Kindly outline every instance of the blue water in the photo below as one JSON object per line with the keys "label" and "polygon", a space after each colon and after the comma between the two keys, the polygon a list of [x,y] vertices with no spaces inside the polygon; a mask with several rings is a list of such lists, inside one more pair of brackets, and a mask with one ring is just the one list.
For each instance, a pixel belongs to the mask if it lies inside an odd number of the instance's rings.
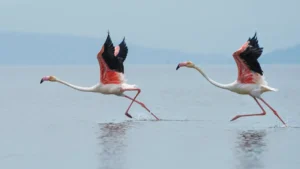
{"label": "blue water", "polygon": [[[140,105],[134,104],[130,112],[135,119],[128,119],[124,114],[130,101],[121,97],[79,92],[57,83],[46,82],[40,85],[39,80],[46,75],[54,75],[61,79],[77,85],[86,86],[91,86],[99,81],[99,70],[98,65],[92,66],[80,66],[0,67],[1,86],[0,105],[1,116],[0,121],[0,168],[7,169],[80,169],[84,168],[93,169],[197,169],[201,168],[218,169],[298,169],[300,165],[299,151],[300,133],[300,111],[298,105],[300,98],[300,80],[299,76],[300,66],[296,65],[263,65],[266,79],[271,87],[278,88],[278,92],[264,93],[263,98],[278,111],[279,115],[286,121],[289,127],[283,128],[281,123],[265,105],[267,115],[260,117],[249,117],[230,122],[231,118],[238,114],[262,112],[251,97],[243,96],[217,88],[208,83],[197,71],[186,68],[175,70],[176,65],[126,65],[125,73],[129,84],[137,84],[143,90],[138,99],[146,104],[163,121],[155,121]],[[237,78],[236,65],[198,65],[213,79],[222,83],[229,83]]]}

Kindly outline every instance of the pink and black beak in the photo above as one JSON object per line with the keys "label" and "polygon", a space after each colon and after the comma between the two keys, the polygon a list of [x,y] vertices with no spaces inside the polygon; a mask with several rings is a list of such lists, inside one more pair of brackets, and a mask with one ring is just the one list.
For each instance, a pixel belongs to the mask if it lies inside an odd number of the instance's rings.
{"label": "pink and black beak", "polygon": [[183,63],[179,63],[176,68],[177,71],[180,67],[185,66],[186,66],[187,63],[185,62],[181,62]]}
{"label": "pink and black beak", "polygon": [[41,84],[45,81],[49,81],[50,77],[51,76],[45,76],[47,77],[43,77],[40,81],[40,85]]}

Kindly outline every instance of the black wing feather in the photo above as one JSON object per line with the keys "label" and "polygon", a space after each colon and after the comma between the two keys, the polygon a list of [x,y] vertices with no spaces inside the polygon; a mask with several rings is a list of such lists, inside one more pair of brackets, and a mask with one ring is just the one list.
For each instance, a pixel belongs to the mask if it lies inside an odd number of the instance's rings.
{"label": "black wing feather", "polygon": [[119,45],[120,49],[118,55],[116,57],[123,63],[125,60],[127,56],[128,52],[128,48],[125,41],[125,36],[122,41]]}
{"label": "black wing feather", "polygon": [[249,44],[246,50],[240,54],[240,58],[244,61],[249,68],[251,70],[255,72],[261,74],[259,75],[263,75],[263,70],[262,70],[260,65],[258,61],[258,59],[261,55],[263,51],[263,48],[259,46],[257,38],[255,32],[255,35],[251,38],[248,39],[249,43]]}
{"label": "black wing feather", "polygon": [[115,49],[109,34],[109,32],[106,40],[104,44],[104,51],[102,55],[102,56],[108,67],[112,70],[122,73],[124,73],[124,69],[123,62],[121,62],[118,58],[114,56],[114,53]]}

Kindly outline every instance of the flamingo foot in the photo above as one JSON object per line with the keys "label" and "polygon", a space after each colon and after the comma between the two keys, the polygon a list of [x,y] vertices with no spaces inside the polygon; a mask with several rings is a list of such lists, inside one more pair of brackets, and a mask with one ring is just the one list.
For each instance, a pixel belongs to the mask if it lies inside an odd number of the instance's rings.
{"label": "flamingo foot", "polygon": [[132,116],[128,113],[126,112],[125,114],[127,117],[132,118]]}

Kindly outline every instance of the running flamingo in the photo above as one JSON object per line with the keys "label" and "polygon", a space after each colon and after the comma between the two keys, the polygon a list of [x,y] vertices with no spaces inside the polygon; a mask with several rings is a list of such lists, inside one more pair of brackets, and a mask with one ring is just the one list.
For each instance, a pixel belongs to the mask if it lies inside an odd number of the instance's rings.
{"label": "running flamingo", "polygon": [[[145,104],[136,100],[137,96],[138,96],[142,90],[135,85],[131,85],[126,83],[124,77],[124,67],[123,63],[125,60],[128,52],[128,48],[125,42],[125,36],[119,46],[114,47],[110,37],[109,32],[108,33],[107,38],[105,42],[97,56],[98,61],[100,69],[100,79],[101,83],[99,83],[91,87],[82,87],[76,86],[64,81],[60,80],[54,76],[47,76],[42,78],[40,82],[41,84],[45,81],[58,82],[74,89],[84,92],[92,92],[101,93],[106,95],[113,94],[117,96],[121,96],[129,99],[132,101],[129,106],[125,113],[126,117],[133,118],[128,112],[134,101],[147,110],[150,114],[154,116],[156,120],[160,120],[145,106]],[[125,91],[138,91],[134,98],[132,98],[124,94]]]}
{"label": "running flamingo", "polygon": [[256,31],[254,36],[247,41],[244,45],[242,45],[240,49],[233,53],[233,57],[237,65],[238,71],[238,79],[232,83],[228,84],[222,84],[218,83],[211,79],[199,68],[189,61],[185,62],[179,63],[176,69],[177,71],[181,67],[193,68],[200,72],[210,83],[217,87],[231,91],[239,94],[246,95],[250,95],[256,102],[262,110],[262,113],[258,114],[252,114],[238,115],[234,117],[231,121],[233,121],[241,117],[252,116],[261,116],[267,114],[257,99],[261,100],[266,106],[268,106],[284,125],[286,126],[285,122],[281,118],[278,114],[261,96],[264,92],[274,91],[278,91],[275,88],[269,87],[263,76],[263,72],[259,63],[257,60],[261,55],[263,51],[263,47],[259,47],[258,41],[256,35]]}

